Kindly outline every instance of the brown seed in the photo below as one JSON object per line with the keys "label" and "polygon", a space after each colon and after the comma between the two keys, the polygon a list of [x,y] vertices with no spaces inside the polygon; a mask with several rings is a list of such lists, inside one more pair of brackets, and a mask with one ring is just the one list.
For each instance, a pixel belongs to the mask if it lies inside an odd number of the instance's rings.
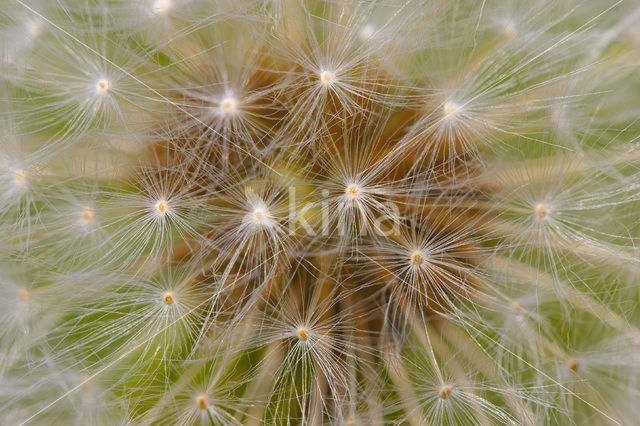
{"label": "brown seed", "polygon": [[169,208],[167,201],[163,199],[160,200],[155,203],[155,208],[157,211],[158,215],[163,216],[166,214]]}
{"label": "brown seed", "polygon": [[17,169],[14,173],[14,181],[17,183],[24,183],[26,179],[26,174],[24,170],[22,169]]}
{"label": "brown seed", "polygon": [[541,203],[538,203],[534,208],[534,212],[535,214],[538,218],[543,219],[549,214],[549,210],[548,207]]}
{"label": "brown seed", "polygon": [[439,394],[440,398],[444,400],[448,399],[451,395],[452,391],[451,387],[448,385],[443,385],[440,387]]}
{"label": "brown seed", "polygon": [[206,395],[199,395],[196,399],[196,405],[201,409],[205,409],[207,406],[207,400]]}
{"label": "brown seed", "polygon": [[305,341],[308,339],[309,335],[309,334],[308,330],[304,327],[300,327],[297,331],[297,336],[301,341]]}
{"label": "brown seed", "polygon": [[420,251],[416,250],[411,254],[410,259],[412,264],[416,266],[418,266],[422,264],[424,260],[424,257]]}
{"label": "brown seed", "polygon": [[99,81],[98,82],[96,86],[98,92],[102,94],[103,94],[109,90],[110,86],[109,82],[107,80],[103,79]]}
{"label": "brown seed", "polygon": [[89,209],[85,209],[82,213],[82,219],[87,222],[88,222],[92,219],[94,215],[93,211]]}
{"label": "brown seed", "polygon": [[345,191],[346,194],[348,198],[353,199],[357,198],[360,192],[360,189],[358,185],[354,184],[349,184],[351,185],[348,185]]}
{"label": "brown seed", "polygon": [[163,302],[167,305],[172,305],[175,301],[172,293],[170,292],[166,292],[163,296]]}
{"label": "brown seed", "polygon": [[332,84],[335,80],[335,76],[333,72],[326,70],[325,70],[320,73],[320,81],[326,86],[328,86]]}
{"label": "brown seed", "polygon": [[220,105],[220,109],[221,109],[223,113],[231,113],[235,111],[236,109],[236,105],[237,103],[235,99],[230,97],[228,97],[223,99]]}

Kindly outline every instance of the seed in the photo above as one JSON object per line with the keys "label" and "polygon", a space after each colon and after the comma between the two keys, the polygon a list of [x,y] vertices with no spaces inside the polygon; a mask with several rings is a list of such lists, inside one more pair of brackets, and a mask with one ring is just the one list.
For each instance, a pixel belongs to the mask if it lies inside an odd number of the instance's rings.
{"label": "seed", "polygon": [[82,219],[86,222],[88,222],[92,220],[94,216],[94,214],[92,210],[87,208],[82,213]]}
{"label": "seed", "polygon": [[170,292],[165,292],[163,296],[163,302],[167,305],[171,305],[175,302],[173,294]]}
{"label": "seed", "polygon": [[206,395],[199,395],[196,399],[196,405],[201,409],[205,409],[207,406],[207,399]]}
{"label": "seed", "polygon": [[442,400],[444,400],[448,399],[451,395],[452,391],[451,387],[448,385],[442,385],[439,390],[439,395]]}
{"label": "seed", "polygon": [[327,70],[323,70],[320,74],[320,80],[323,85],[328,86],[332,85],[335,81],[335,74],[332,72]]}
{"label": "seed", "polygon": [[424,260],[424,256],[418,249],[411,254],[410,258],[411,262],[414,266],[418,266],[422,264]]}
{"label": "seed", "polygon": [[359,197],[360,191],[360,187],[356,184],[351,184],[346,187],[345,192],[346,196],[350,199],[355,199]]}
{"label": "seed", "polygon": [[307,341],[309,337],[309,331],[304,327],[299,327],[297,330],[297,336],[299,340],[303,341]]}
{"label": "seed", "polygon": [[221,111],[225,114],[229,114],[235,112],[237,107],[237,101],[235,98],[231,97],[226,97],[221,101],[220,106]]}
{"label": "seed", "polygon": [[443,108],[444,116],[447,118],[451,119],[455,117],[460,111],[463,108],[454,102],[450,101],[448,101],[444,103]]}
{"label": "seed", "polygon": [[539,203],[535,205],[534,210],[535,215],[540,219],[543,219],[547,217],[549,213],[549,208],[545,205],[541,203]]}
{"label": "seed", "polygon": [[97,82],[96,86],[96,90],[98,94],[102,95],[106,93],[110,90],[110,83],[107,79],[102,79]]}
{"label": "seed", "polygon": [[169,209],[169,205],[165,199],[159,199],[155,204],[155,208],[157,212],[158,215],[162,217],[163,216],[167,213]]}
{"label": "seed", "polygon": [[14,173],[14,182],[19,184],[23,184],[26,180],[26,174],[24,170],[22,169],[17,169]]}
{"label": "seed", "polygon": [[29,34],[32,38],[36,38],[40,36],[42,34],[43,30],[43,24],[40,22],[35,21],[28,24],[27,29],[29,33]]}
{"label": "seed", "polygon": [[264,222],[264,221],[266,217],[266,213],[264,209],[262,208],[257,208],[253,211],[253,215],[256,222],[260,223]]}

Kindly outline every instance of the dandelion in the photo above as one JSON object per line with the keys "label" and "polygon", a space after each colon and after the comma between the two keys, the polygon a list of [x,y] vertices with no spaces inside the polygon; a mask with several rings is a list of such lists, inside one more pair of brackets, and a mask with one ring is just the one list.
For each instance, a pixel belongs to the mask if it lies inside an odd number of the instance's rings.
{"label": "dandelion", "polygon": [[635,424],[640,413],[639,248],[640,174],[637,23],[640,10],[634,2],[527,1],[319,1],[81,0],[52,2],[15,0],[0,10],[0,393],[0,424],[308,425]]}

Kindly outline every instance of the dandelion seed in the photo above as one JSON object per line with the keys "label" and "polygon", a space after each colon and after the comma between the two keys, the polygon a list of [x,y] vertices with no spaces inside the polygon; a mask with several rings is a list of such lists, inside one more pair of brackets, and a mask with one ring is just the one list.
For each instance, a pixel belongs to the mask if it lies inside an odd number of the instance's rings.
{"label": "dandelion seed", "polygon": [[156,213],[157,216],[161,218],[163,217],[170,212],[170,207],[168,203],[165,199],[161,199],[156,202],[154,206]]}
{"label": "dandelion seed", "polygon": [[200,395],[196,397],[196,406],[202,410],[206,409],[208,405],[208,403],[206,395]]}
{"label": "dandelion seed", "polygon": [[535,205],[533,210],[536,217],[541,220],[547,218],[550,213],[550,210],[548,206],[542,203],[539,203]]}
{"label": "dandelion seed", "polygon": [[237,100],[233,97],[228,96],[230,97],[226,97],[221,101],[220,105],[220,109],[222,113],[226,115],[235,113],[237,108]]}
{"label": "dandelion seed", "polygon": [[309,337],[309,332],[307,328],[302,326],[303,327],[299,327],[296,331],[296,337],[301,341],[307,341]]}
{"label": "dandelion seed", "polygon": [[413,266],[418,267],[425,261],[424,256],[422,252],[418,250],[417,250],[410,254],[410,260]]}
{"label": "dandelion seed", "polygon": [[440,398],[443,400],[447,400],[451,395],[452,391],[452,389],[450,385],[444,384],[438,390]]}
{"label": "dandelion seed", "polygon": [[456,103],[452,101],[448,101],[444,103],[443,107],[443,111],[445,118],[450,119],[455,119],[457,115],[458,115],[462,108],[461,106]]}
{"label": "dandelion seed", "polygon": [[110,91],[111,85],[108,79],[100,79],[96,84],[96,91],[99,95],[103,95]]}
{"label": "dandelion seed", "polygon": [[246,219],[250,224],[256,227],[261,228],[270,227],[274,224],[274,220],[267,207],[263,205],[257,205],[252,211],[247,214]]}
{"label": "dandelion seed", "polygon": [[94,211],[89,208],[87,208],[83,210],[81,214],[81,217],[84,222],[91,222],[94,216]]}
{"label": "dandelion seed", "polygon": [[155,14],[160,15],[164,15],[168,13],[173,7],[173,1],[171,0],[156,0],[153,4],[152,8],[152,12]]}
{"label": "dandelion seed", "polygon": [[14,171],[13,176],[13,180],[16,185],[24,185],[26,182],[26,172],[22,169],[18,169]]}
{"label": "dandelion seed", "polygon": [[42,34],[44,27],[41,21],[33,21],[29,23],[28,22],[27,29],[28,33],[31,38],[35,38],[39,37]]}
{"label": "dandelion seed", "polygon": [[320,74],[319,78],[321,83],[325,86],[327,87],[331,86],[335,82],[336,78],[334,73],[330,71],[326,70],[323,70]]}
{"label": "dandelion seed", "polygon": [[359,37],[362,41],[366,41],[370,39],[375,33],[375,28],[370,24],[365,24],[361,29],[359,33]]}
{"label": "dandelion seed", "polygon": [[162,297],[163,302],[167,305],[172,305],[175,301],[174,296],[172,292],[165,292]]}
{"label": "dandelion seed", "polygon": [[578,360],[572,358],[567,361],[567,367],[574,372],[576,372],[579,370],[580,366],[580,364]]}
{"label": "dandelion seed", "polygon": [[266,215],[265,214],[264,210],[261,208],[256,208],[253,213],[255,221],[260,223],[264,221]]}
{"label": "dandelion seed", "polygon": [[345,192],[345,196],[346,196],[348,200],[356,200],[360,197],[361,193],[361,189],[359,185],[355,184],[350,184],[346,187]]}

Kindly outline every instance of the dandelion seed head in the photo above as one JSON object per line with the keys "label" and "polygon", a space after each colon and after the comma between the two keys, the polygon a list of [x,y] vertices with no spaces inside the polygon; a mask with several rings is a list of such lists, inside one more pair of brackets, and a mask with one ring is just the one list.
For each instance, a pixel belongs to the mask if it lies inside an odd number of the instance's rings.
{"label": "dandelion seed head", "polygon": [[[234,424],[249,418],[258,423],[296,424],[327,420],[338,423],[513,424],[524,414],[528,423],[548,423],[575,414],[576,424],[595,417],[592,408],[623,424],[634,401],[617,404],[624,394],[634,396],[637,374],[611,374],[612,387],[597,388],[601,366],[633,365],[639,354],[612,356],[613,350],[589,353],[580,338],[603,345],[591,327],[599,319],[621,348],[640,341],[631,331],[638,296],[619,304],[615,297],[628,295],[630,253],[640,256],[637,220],[637,134],[627,81],[637,47],[620,35],[635,20],[583,8],[563,26],[569,7],[533,9],[444,1],[425,11],[421,3],[390,2],[346,8],[313,1],[295,8],[246,2],[233,10],[219,4],[185,8],[182,0],[143,0],[133,7],[118,0],[81,1],[67,14],[44,8],[6,30],[3,97],[12,100],[0,113],[2,177],[8,190],[0,190],[0,245],[8,263],[26,263],[10,270],[10,296],[0,302],[0,357],[11,360],[1,375],[24,377],[25,385],[6,382],[23,406],[2,419],[11,424],[38,408],[36,422],[74,424],[90,418],[74,395],[102,384],[90,371],[122,381],[104,394],[117,418],[100,419],[105,425],[149,420],[165,424],[211,422]],[[75,366],[91,357],[61,398],[48,389],[40,411],[30,387]],[[555,372],[568,384],[561,389],[548,381],[549,357]],[[567,146],[580,155],[573,165],[565,167]],[[594,392],[566,389],[584,381]],[[592,69],[608,76],[603,86]],[[603,45],[589,53],[601,34]],[[33,380],[23,374],[33,364]]]}
{"label": "dandelion seed head", "polygon": [[336,76],[335,76],[334,72],[327,70],[322,70],[319,76],[319,77],[321,84],[327,87],[333,85],[336,80]]}

